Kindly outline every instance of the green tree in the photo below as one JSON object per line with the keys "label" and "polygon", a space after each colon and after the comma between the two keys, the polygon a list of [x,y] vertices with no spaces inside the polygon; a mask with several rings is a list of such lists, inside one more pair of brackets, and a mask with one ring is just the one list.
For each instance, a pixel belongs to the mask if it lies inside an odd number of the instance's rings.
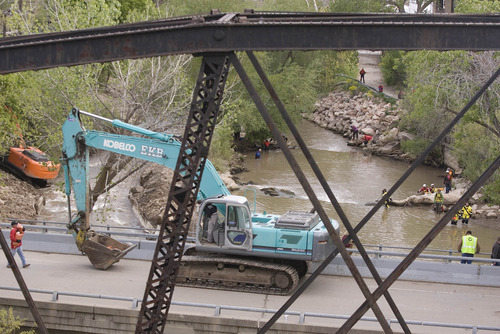
{"label": "green tree", "polygon": [[35,332],[34,330],[24,331],[19,332],[19,330],[24,324],[24,320],[14,315],[13,308],[9,306],[9,309],[0,308],[0,333],[5,334],[13,334],[17,333],[22,334],[34,334]]}
{"label": "green tree", "polygon": [[[432,140],[465,105],[480,88],[500,66],[500,59],[495,52],[474,52],[458,51],[448,52],[422,51],[409,53],[402,58],[406,66],[408,93],[404,101],[404,106],[407,113],[403,115],[401,125],[421,138]],[[474,181],[491,161],[498,156],[498,147],[500,143],[500,110],[499,106],[500,90],[500,84],[495,82],[467,113],[460,123],[455,127],[454,131],[447,139],[447,143],[454,147],[454,154],[464,168],[463,175]],[[500,182],[497,174],[489,184],[487,189],[496,189],[497,193],[500,188]],[[498,200],[493,192],[486,192],[487,197],[491,200]]]}
{"label": "green tree", "polygon": [[500,13],[500,1],[496,0],[485,1],[481,0],[458,0],[454,11],[457,13]]}
{"label": "green tree", "polygon": [[386,0],[336,0],[331,2],[329,6],[329,11],[333,12],[344,13],[357,13],[361,12],[366,13],[371,13],[386,12],[393,11],[391,7],[387,6]]}
{"label": "green tree", "polygon": [[379,65],[382,71],[384,81],[387,85],[396,87],[403,88],[406,77],[406,70],[404,65],[402,61],[402,58],[406,52],[397,50],[389,50],[383,52]]}
{"label": "green tree", "polygon": [[[438,52],[422,51],[420,52],[411,52],[403,56],[403,62],[406,68],[408,92],[404,102],[407,114],[403,116],[402,125],[424,138],[432,139],[457,112],[462,109],[465,105],[500,65],[500,60],[498,52]],[[500,113],[499,109],[500,86],[497,80],[473,106],[447,139],[447,144],[452,146],[454,154],[463,168],[463,175],[474,181],[499,154],[500,140]],[[461,0],[456,2],[455,13],[498,13],[500,9],[500,1]],[[500,175],[496,172],[485,186],[484,191],[486,200],[495,203],[500,203]]]}

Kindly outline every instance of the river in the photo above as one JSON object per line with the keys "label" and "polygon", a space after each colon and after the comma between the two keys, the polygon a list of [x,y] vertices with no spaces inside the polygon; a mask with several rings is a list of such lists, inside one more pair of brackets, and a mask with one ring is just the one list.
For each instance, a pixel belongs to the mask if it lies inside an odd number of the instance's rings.
{"label": "river", "polygon": [[[410,165],[407,163],[374,156],[360,149],[347,146],[344,138],[304,120],[298,129],[352,225],[356,226],[371,208],[370,203],[374,203],[381,195],[382,188],[389,189],[399,178]],[[248,188],[256,189],[256,211],[281,214],[289,210],[312,210],[312,205],[280,150],[263,152],[261,160],[253,159],[253,153],[249,153],[245,163],[250,171],[236,175],[242,183],[253,182]],[[387,209],[381,208],[362,229],[358,234],[363,244],[377,244],[405,247],[414,247],[437,222],[438,218],[430,206],[408,207],[391,207]],[[111,189],[108,200],[99,199],[92,216],[92,223],[128,226],[139,226],[139,222],[132,211],[127,196],[132,180]],[[449,223],[428,248],[437,249],[456,249],[462,235],[469,229],[478,237],[483,252],[490,252],[491,246],[500,232],[474,224],[474,219],[470,219],[469,226],[453,226]],[[393,199],[403,199],[416,193],[423,183],[441,186],[443,170],[420,165],[392,196]],[[38,219],[50,221],[67,222],[68,218],[65,195],[54,186],[45,190],[46,205]],[[329,216],[341,222],[299,148],[291,151],[303,170]],[[267,196],[259,189],[273,187],[290,191],[295,195]],[[91,175],[97,174],[100,159],[92,158]],[[245,187],[233,193],[240,195],[244,194]],[[247,197],[253,203],[253,194],[247,192]],[[341,223],[341,234],[346,231]]]}
{"label": "river", "polygon": [[[315,125],[307,121],[303,121],[298,128],[311,153],[352,225],[356,226],[371,208],[370,204],[380,198],[382,189],[389,189],[397,181],[411,164],[375,156],[358,148],[347,146],[345,138]],[[311,210],[312,206],[300,184],[281,151],[263,152],[261,159],[254,159],[252,154],[248,154],[245,164],[250,171],[237,175],[242,183],[253,182],[250,187],[257,189],[257,212],[264,211],[275,213],[283,213],[289,210]],[[430,206],[406,207],[381,208],[360,231],[358,235],[363,244],[378,244],[402,247],[414,247],[429,231],[439,219]],[[462,235],[469,229],[477,236],[483,252],[490,252],[491,246],[500,232],[474,224],[474,219],[470,219],[469,226],[462,226],[460,220],[457,226],[448,224],[428,248],[437,249],[456,249]],[[391,197],[395,199],[403,199],[416,193],[425,182],[428,186],[433,183],[438,187],[442,187],[444,170],[420,165]],[[336,212],[299,148],[291,151],[308,179],[329,216],[340,221]],[[259,189],[273,187],[293,192],[296,196],[288,197],[286,195],[277,197],[266,195]],[[346,231],[341,223],[341,234]],[[237,194],[243,194],[245,190],[239,190]]]}

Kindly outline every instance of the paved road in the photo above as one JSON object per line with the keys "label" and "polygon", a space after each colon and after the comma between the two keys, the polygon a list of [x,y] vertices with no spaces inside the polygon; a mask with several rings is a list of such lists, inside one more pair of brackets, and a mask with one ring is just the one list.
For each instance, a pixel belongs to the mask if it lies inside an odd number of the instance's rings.
{"label": "paved road", "polygon": [[[122,260],[105,271],[95,270],[85,256],[34,252],[25,251],[26,256],[31,264],[29,268],[20,270],[29,289],[38,289],[99,294],[105,295],[142,298],[150,265],[148,261],[134,260]],[[432,321],[459,324],[473,324],[500,327],[500,288],[468,286],[402,281],[397,281],[389,291],[406,320]],[[349,277],[325,276],[319,277],[291,307],[292,311],[350,315],[360,306],[364,299],[353,279]],[[241,306],[258,308],[277,309],[286,301],[287,297],[176,287],[174,295],[174,301]],[[127,301],[99,300],[76,297],[60,296],[60,302],[88,305],[108,306],[131,309],[132,303]],[[0,261],[4,264],[0,268],[1,286],[18,286],[12,271],[5,267],[6,259],[1,251]],[[222,311],[222,317],[228,317],[267,320],[272,315],[261,313],[245,313],[233,311]],[[413,333],[471,333],[471,330],[465,330],[411,326]],[[207,309],[172,306],[171,312],[212,316],[215,309]],[[306,317],[306,323],[340,326],[344,321]],[[380,330],[380,325],[376,322],[360,322],[354,328]],[[380,305],[386,318],[395,319],[386,302],[381,300]],[[32,293],[34,300],[51,301],[52,295]],[[2,296],[22,297],[20,292],[0,290]],[[287,316],[287,322],[298,323],[298,316]],[[371,291],[377,287],[373,280],[366,280]],[[393,323],[394,330],[399,330],[399,325]],[[374,317],[371,312],[365,316]],[[478,333],[492,333],[482,331]],[[20,260],[16,257],[18,265]]]}
{"label": "paved road", "polygon": [[393,87],[389,86],[384,82],[382,72],[379,66],[381,56],[381,52],[372,52],[363,50],[358,52],[359,61],[358,65],[359,69],[364,68],[366,72],[365,79],[367,85],[376,89],[377,89],[379,85],[383,85],[384,89],[384,93],[394,98],[397,98],[398,92],[395,91]]}

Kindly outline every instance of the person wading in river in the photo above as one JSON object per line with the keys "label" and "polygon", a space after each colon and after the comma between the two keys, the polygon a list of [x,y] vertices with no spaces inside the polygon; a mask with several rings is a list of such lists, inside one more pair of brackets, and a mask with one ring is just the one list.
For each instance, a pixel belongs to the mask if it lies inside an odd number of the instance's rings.
{"label": "person wading in river", "polygon": [[444,197],[441,191],[441,189],[438,189],[436,194],[435,192],[434,200],[436,213],[439,214],[442,212],[442,206],[444,201]]}

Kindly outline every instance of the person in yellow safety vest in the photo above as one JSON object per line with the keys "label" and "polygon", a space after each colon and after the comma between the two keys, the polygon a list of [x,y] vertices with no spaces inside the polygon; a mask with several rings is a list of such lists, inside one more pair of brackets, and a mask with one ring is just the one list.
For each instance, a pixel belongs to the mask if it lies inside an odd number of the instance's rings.
{"label": "person in yellow safety vest", "polygon": [[437,192],[434,197],[435,210],[437,214],[440,214],[442,211],[442,206],[444,202],[444,197],[440,189],[438,189]]}
{"label": "person in yellow safety vest", "polygon": [[[468,257],[470,258],[475,256],[473,255],[480,252],[480,247],[478,241],[476,237],[472,236],[471,230],[467,231],[465,236],[463,236],[458,246],[458,251],[462,252],[462,257]],[[473,260],[462,259],[461,264],[471,264]]]}
{"label": "person in yellow safety vest", "polygon": [[468,202],[466,203],[464,207],[460,210],[459,211],[459,215],[461,216],[462,220],[462,224],[464,224],[468,225],[469,218],[470,218],[472,213],[472,209]]}
{"label": "person in yellow safety vest", "polygon": [[[385,207],[388,208],[389,208],[389,203],[392,202],[392,198],[390,196],[384,203]],[[387,190],[385,189],[383,189],[382,192],[382,198],[386,193],[387,195]]]}

